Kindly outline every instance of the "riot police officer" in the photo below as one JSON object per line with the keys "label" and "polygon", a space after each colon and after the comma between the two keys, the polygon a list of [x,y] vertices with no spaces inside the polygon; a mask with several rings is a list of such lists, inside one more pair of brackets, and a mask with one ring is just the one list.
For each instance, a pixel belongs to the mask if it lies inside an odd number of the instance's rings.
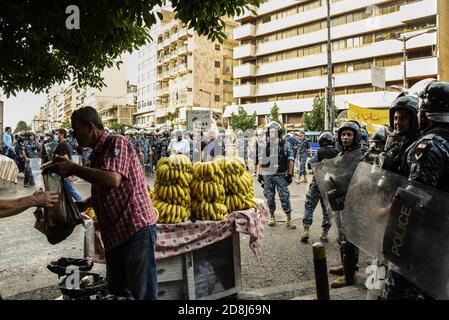
{"label": "riot police officer", "polygon": [[269,226],[275,226],[276,222],[275,215],[276,206],[275,197],[275,191],[277,186],[282,207],[287,219],[286,226],[290,229],[297,229],[291,220],[291,214],[292,210],[290,200],[290,195],[288,187],[292,181],[294,166],[294,153],[290,144],[283,139],[282,126],[278,123],[273,121],[266,125],[266,144],[264,150],[261,150],[259,155],[260,175],[258,180],[264,184],[264,195],[267,200],[270,212]]}
{"label": "riot police officer", "polygon": [[385,128],[384,126],[379,129],[375,133],[370,140],[371,144],[368,151],[366,153],[363,160],[371,164],[374,164],[379,155],[383,152],[389,133],[386,127]]}
{"label": "riot police officer", "polygon": [[[299,174],[298,179],[294,182],[298,184],[302,182],[306,183],[307,183],[306,171],[307,153],[310,148],[310,141],[305,137],[305,133],[304,131],[300,131],[299,133],[299,137],[297,149],[299,161]],[[304,176],[304,181],[300,181],[302,176]]]}
{"label": "riot police officer", "polygon": [[392,135],[388,137],[385,147],[385,151],[380,154],[376,162],[383,169],[394,172],[401,175],[408,176],[409,171],[407,167],[405,155],[407,150],[413,142],[417,140],[420,134],[417,114],[418,102],[418,98],[411,95],[404,95],[395,100],[389,110],[390,118],[390,125],[394,130]]}
{"label": "riot police officer", "polygon": [[30,163],[30,159],[39,158],[40,147],[38,142],[36,140],[36,136],[34,132],[26,132],[26,139],[23,145],[22,153],[25,160],[25,172],[24,187],[34,186],[35,184],[32,174],[32,169]]}
{"label": "riot police officer", "polygon": [[[335,216],[339,234],[338,241],[340,245],[340,253],[342,264],[342,266],[330,268],[329,272],[336,275],[340,275],[341,277],[331,282],[331,288],[338,288],[353,285],[355,280],[355,274],[357,267],[359,253],[358,248],[347,240],[342,229],[341,216],[341,212],[336,212],[336,216]],[[354,122],[349,121],[343,123],[338,130],[338,141],[342,149],[342,151],[338,154],[339,156],[356,150],[360,150],[360,160],[362,160],[364,152],[361,149],[360,135],[361,127]]]}
{"label": "riot police officer", "polygon": [[[328,242],[328,231],[331,226],[331,222],[327,210],[325,206],[317,183],[314,176],[309,187],[309,190],[306,196],[305,205],[305,210],[303,220],[302,219],[304,231],[301,237],[301,242],[307,243],[309,238],[309,230],[313,220],[313,213],[319,201],[323,212],[322,231],[319,239],[324,242]],[[325,159],[330,159],[335,157],[339,152],[335,149],[335,138],[331,131],[323,131],[318,138],[320,149],[315,154],[310,161],[310,163],[315,163],[320,162]]]}
{"label": "riot police officer", "polygon": [[[421,94],[421,103],[419,109],[419,121],[421,132],[421,137],[414,142],[409,149],[406,155],[406,161],[409,172],[407,189],[412,189],[420,184],[439,189],[445,192],[449,192],[449,169],[447,165],[449,160],[449,83],[445,82],[431,82]],[[397,273],[397,269],[391,267],[388,271],[383,294],[383,298],[388,299],[398,299],[421,300],[433,299],[431,296]]]}

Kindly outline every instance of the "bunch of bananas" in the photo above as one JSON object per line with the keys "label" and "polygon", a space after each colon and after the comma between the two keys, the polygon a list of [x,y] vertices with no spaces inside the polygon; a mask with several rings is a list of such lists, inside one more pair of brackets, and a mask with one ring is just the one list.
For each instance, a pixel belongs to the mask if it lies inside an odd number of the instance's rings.
{"label": "bunch of bananas", "polygon": [[219,165],[215,162],[194,163],[193,170],[193,179],[190,186],[191,187],[192,201],[192,211],[198,220],[213,220],[215,221],[222,220],[227,216],[228,212],[226,206],[224,205],[225,195],[224,181],[225,177]]}
{"label": "bunch of bananas", "polygon": [[225,200],[225,204],[229,212],[230,212],[252,208],[258,208],[257,204],[254,199],[253,180],[250,174],[246,170],[244,161],[239,158],[228,159],[223,157],[215,160],[220,166],[220,167],[225,174],[224,182],[224,186],[226,194]]}
{"label": "bunch of bananas", "polygon": [[192,180],[192,164],[189,158],[183,155],[176,155],[168,158],[166,157],[159,160],[156,169],[156,175],[155,186],[153,196],[153,206],[158,210],[158,222],[163,223],[174,223],[185,222],[190,216],[190,207],[191,203],[190,192],[190,183]]}

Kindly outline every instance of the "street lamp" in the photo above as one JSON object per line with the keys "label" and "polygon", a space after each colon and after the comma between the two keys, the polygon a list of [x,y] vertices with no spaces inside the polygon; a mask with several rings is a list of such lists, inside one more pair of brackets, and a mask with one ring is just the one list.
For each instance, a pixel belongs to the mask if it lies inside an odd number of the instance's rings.
{"label": "street lamp", "polygon": [[[414,38],[425,34],[429,34],[437,32],[437,28],[430,28],[423,32],[422,32],[408,36],[404,36],[397,38],[396,38],[392,40],[397,40],[402,42],[403,44],[403,62],[404,66],[403,75],[403,88],[404,90],[408,88],[407,79],[407,41],[408,41]],[[384,40],[384,37],[380,36],[381,37],[376,37],[376,40]]]}
{"label": "street lamp", "polygon": [[209,107],[211,115],[212,115],[212,110],[211,101],[211,97],[212,93],[208,91],[201,89],[199,89],[199,91],[205,93],[209,95]]}

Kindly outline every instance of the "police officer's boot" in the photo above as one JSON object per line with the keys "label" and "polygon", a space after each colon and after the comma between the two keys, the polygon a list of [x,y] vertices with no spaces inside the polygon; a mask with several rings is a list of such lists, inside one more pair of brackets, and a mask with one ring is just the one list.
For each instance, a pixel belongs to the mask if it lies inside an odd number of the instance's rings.
{"label": "police officer's boot", "polygon": [[304,227],[304,231],[301,237],[301,242],[306,243],[308,243],[308,240],[310,236],[309,235],[309,230],[310,226],[306,225],[302,226]]}
{"label": "police officer's boot", "polygon": [[320,240],[324,242],[328,242],[328,230],[323,228],[320,236]]}
{"label": "police officer's boot", "polygon": [[287,218],[286,225],[289,229],[296,229],[296,225],[293,224],[291,220],[291,215],[289,214],[287,214]]}
{"label": "police officer's boot", "polygon": [[343,266],[344,276],[341,277],[331,282],[331,288],[340,288],[348,286],[353,285],[355,281],[355,275],[358,258],[358,251],[356,247],[351,243],[344,240],[341,244],[340,249],[343,253]]}
{"label": "police officer's boot", "polygon": [[276,224],[275,216],[274,213],[271,213],[271,214],[268,224],[270,226],[275,226]]}

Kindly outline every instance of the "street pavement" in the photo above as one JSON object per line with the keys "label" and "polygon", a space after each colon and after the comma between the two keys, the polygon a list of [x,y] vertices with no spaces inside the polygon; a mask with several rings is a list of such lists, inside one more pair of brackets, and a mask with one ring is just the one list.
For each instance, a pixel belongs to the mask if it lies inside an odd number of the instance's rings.
{"label": "street pavement", "polygon": [[[322,216],[319,204],[315,213],[316,218],[311,228],[310,244],[301,244],[300,239],[305,196],[309,186],[304,183],[299,184],[291,183],[290,189],[293,212],[291,217],[298,228],[294,231],[285,227],[285,218],[278,197],[276,216],[278,223],[273,227],[266,226],[262,243],[262,254],[258,260],[249,247],[249,237],[241,234],[242,293],[238,296],[241,299],[313,299],[315,293],[314,272],[311,244],[319,240],[320,228]],[[46,268],[47,264],[62,257],[83,257],[83,226],[77,226],[70,237],[57,245],[50,245],[44,236],[34,228],[35,219],[32,208],[19,215],[0,220],[0,293],[4,298],[31,299],[55,299],[60,293],[54,288],[60,280]],[[331,298],[363,299],[367,291],[363,288],[365,264],[369,257],[361,253],[358,285],[348,289],[331,290]],[[337,235],[336,228],[332,227],[329,236],[329,242],[326,246],[327,260],[328,267],[340,264],[339,251],[336,241]],[[23,187],[23,180],[19,177],[19,185],[14,188],[0,186],[0,198],[20,197],[30,194],[34,191]],[[75,185],[84,198],[90,194],[90,184],[80,181]],[[263,199],[263,193],[258,181],[254,179],[255,197]],[[97,264],[93,271],[104,274],[105,266]],[[330,274],[329,282],[336,278]],[[149,185],[153,185],[152,179],[148,178]]]}

